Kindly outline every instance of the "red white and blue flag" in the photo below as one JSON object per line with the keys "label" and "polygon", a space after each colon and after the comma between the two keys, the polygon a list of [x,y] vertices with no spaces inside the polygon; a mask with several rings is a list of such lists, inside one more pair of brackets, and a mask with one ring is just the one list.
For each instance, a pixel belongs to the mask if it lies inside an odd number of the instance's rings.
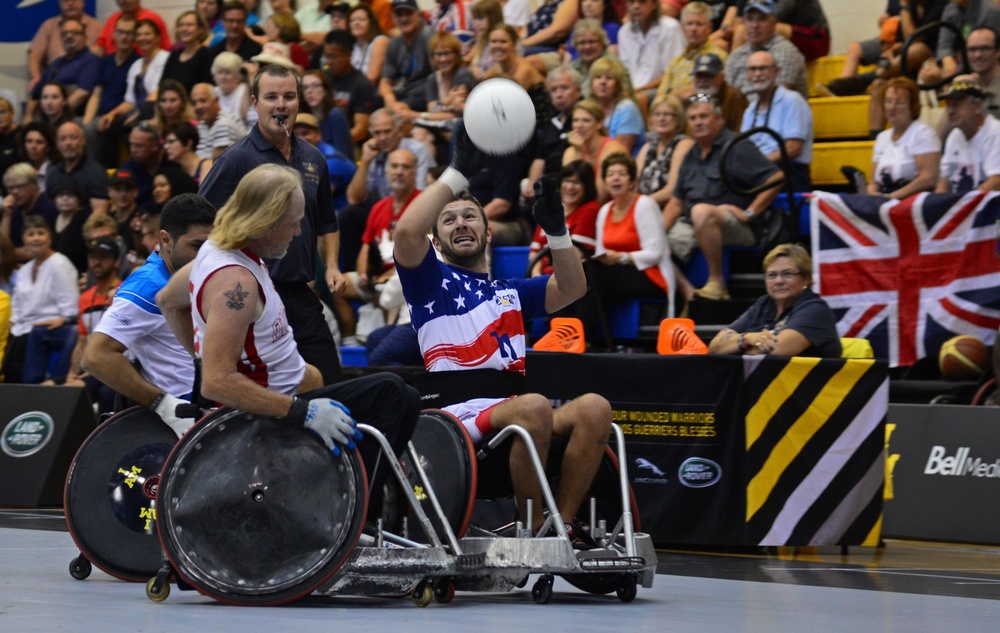
{"label": "red white and blue flag", "polygon": [[997,255],[997,223],[1000,218],[1000,194],[979,192],[963,194],[920,194],[901,201],[874,196],[817,192],[811,203],[811,232],[815,287],[834,311],[840,336],[869,339],[878,358],[888,359],[891,366],[910,366],[923,357],[936,356],[943,342],[962,333],[976,336],[989,345],[995,340],[1000,322],[1000,259]]}

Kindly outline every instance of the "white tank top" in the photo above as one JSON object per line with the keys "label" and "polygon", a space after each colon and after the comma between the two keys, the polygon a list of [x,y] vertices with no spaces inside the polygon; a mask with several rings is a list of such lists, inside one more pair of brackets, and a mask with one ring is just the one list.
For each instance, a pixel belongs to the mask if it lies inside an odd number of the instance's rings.
{"label": "white tank top", "polygon": [[293,394],[305,375],[305,362],[298,352],[283,304],[268,274],[267,268],[260,258],[247,249],[236,251],[222,250],[210,239],[200,249],[191,272],[190,285],[195,351],[201,359],[206,325],[202,308],[202,292],[205,284],[218,270],[231,266],[239,266],[251,271],[257,282],[257,289],[264,302],[263,314],[247,330],[238,366],[238,371],[260,385],[273,391],[289,395]]}

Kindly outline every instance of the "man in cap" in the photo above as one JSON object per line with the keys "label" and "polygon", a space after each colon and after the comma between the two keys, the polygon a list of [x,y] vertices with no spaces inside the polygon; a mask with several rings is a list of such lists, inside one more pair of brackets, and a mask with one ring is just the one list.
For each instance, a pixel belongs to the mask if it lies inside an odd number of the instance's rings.
{"label": "man in cap", "polygon": [[987,191],[1000,191],[1000,120],[986,114],[984,104],[985,95],[976,77],[972,75],[961,75],[956,77],[947,91],[940,97],[946,101],[946,115],[949,123],[953,128],[947,138],[942,156],[940,175],[936,190],[940,193],[965,193],[972,190]]}
{"label": "man in cap", "polygon": [[110,177],[108,183],[109,204],[108,215],[115,219],[118,227],[117,232],[124,240],[128,251],[133,253],[137,250],[133,230],[133,223],[148,210],[137,204],[138,188],[135,179],[131,172],[126,169],[118,169]]}
{"label": "man in cap", "polygon": [[812,115],[809,105],[801,95],[776,83],[780,71],[772,55],[766,51],[757,51],[748,58],[746,70],[752,100],[743,117],[741,131],[759,127],[767,127],[780,134],[789,162],[788,166],[782,163],[782,153],[777,139],[766,133],[753,134],[752,140],[766,157],[784,169],[794,192],[811,191],[810,167],[812,158],[813,132]]}
{"label": "man in cap", "polygon": [[[192,397],[194,369],[191,357],[177,340],[155,302],[156,293],[165,286],[173,274],[194,258],[211,231],[215,210],[204,198],[191,194],[181,194],[167,202],[161,214],[161,228],[158,236],[159,248],[149,256],[145,264],[130,275],[119,287],[112,305],[93,329],[83,353],[82,368],[98,380],[129,400],[153,410],[181,437],[195,420],[176,418],[176,405]],[[138,369],[132,364],[130,357],[140,362]]]}
{"label": "man in cap", "polygon": [[85,386],[90,394],[91,400],[99,405],[99,413],[112,412],[114,403],[114,393],[95,378],[83,370],[82,361],[89,337],[94,332],[108,309],[121,282],[117,274],[121,259],[121,253],[116,239],[112,237],[102,237],[91,241],[88,245],[87,261],[89,274],[94,278],[94,285],[81,294],[79,303],[78,338],[72,352],[65,384],[72,386]]}
{"label": "man in cap", "polygon": [[719,101],[726,127],[733,131],[740,131],[743,114],[748,105],[748,99],[742,92],[726,82],[724,71],[724,64],[721,58],[713,52],[698,56],[692,69],[692,87],[695,94],[704,94],[714,97]]}
{"label": "man in cap", "polygon": [[747,60],[752,53],[761,50],[766,50],[772,54],[781,70],[778,77],[779,83],[800,93],[804,98],[808,98],[808,86],[804,55],[790,41],[777,32],[776,3],[772,0],[749,0],[744,8],[743,15],[746,37],[746,42],[732,51],[726,63],[726,79],[729,84],[739,89],[746,95],[750,92],[749,82],[745,70]]}
{"label": "man in cap", "polygon": [[427,111],[426,82],[432,71],[430,56],[430,44],[431,31],[425,24],[416,0],[393,0],[392,5],[394,18],[400,34],[390,40],[386,53],[382,76],[378,90],[384,101],[385,106],[395,111],[406,107],[417,112]]}
{"label": "man in cap", "polygon": [[696,93],[692,85],[693,68],[697,60],[702,56],[710,53],[715,55],[724,62],[727,52],[709,40],[712,30],[712,8],[698,0],[685,5],[680,14],[681,27],[687,42],[684,52],[672,59],[657,90],[657,96],[670,92],[683,100]]}

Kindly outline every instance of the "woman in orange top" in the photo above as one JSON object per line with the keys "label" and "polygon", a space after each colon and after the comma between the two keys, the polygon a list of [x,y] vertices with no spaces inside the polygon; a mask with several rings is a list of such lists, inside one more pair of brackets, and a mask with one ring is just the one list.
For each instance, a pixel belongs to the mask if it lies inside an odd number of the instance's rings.
{"label": "woman in orange top", "polygon": [[635,163],[627,154],[620,153],[609,156],[601,164],[601,176],[611,200],[602,207],[598,215],[596,227],[596,247],[591,281],[599,290],[601,298],[605,303],[640,298],[666,298],[668,302],[668,316],[673,316],[673,292],[675,285],[669,250],[659,205],[649,196],[637,193],[637,169]]}

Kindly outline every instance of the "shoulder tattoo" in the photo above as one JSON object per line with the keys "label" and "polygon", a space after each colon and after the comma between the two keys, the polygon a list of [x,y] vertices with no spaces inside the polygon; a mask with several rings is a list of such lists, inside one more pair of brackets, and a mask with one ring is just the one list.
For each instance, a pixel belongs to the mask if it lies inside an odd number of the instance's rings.
{"label": "shoulder tattoo", "polygon": [[228,308],[235,310],[242,310],[245,306],[245,300],[249,293],[243,290],[241,284],[237,282],[235,289],[226,291],[224,295],[228,300],[226,304]]}

